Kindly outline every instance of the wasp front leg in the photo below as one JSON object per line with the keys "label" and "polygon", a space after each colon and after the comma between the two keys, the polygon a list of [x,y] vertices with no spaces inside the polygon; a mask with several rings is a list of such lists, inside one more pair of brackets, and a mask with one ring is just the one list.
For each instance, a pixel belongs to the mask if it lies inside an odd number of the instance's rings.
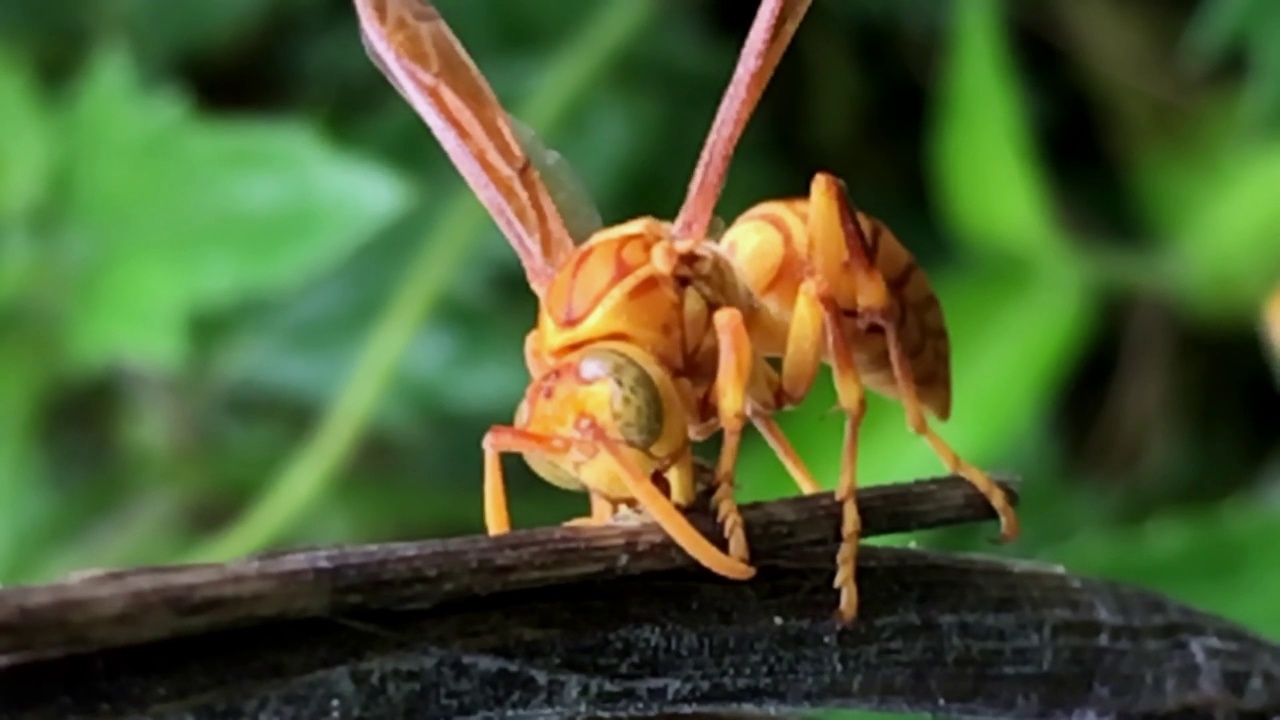
{"label": "wasp front leg", "polygon": [[[517,428],[504,426],[493,426],[482,440],[485,461],[484,476],[484,502],[486,525],[489,536],[500,535],[510,531],[509,509],[500,457],[504,453],[518,453],[530,458],[568,452],[569,443],[563,439],[543,436]],[[615,520],[620,506],[607,498],[589,490],[590,515],[565,521],[562,525],[572,527],[586,527],[606,525]]]}
{"label": "wasp front leg", "polygon": [[724,307],[715,312],[713,319],[719,350],[719,362],[714,387],[717,414],[723,435],[722,445],[714,476],[715,486],[711,501],[712,508],[728,542],[729,555],[746,562],[749,554],[742,519],[734,497],[734,482],[735,468],[744,427],[746,423],[748,394],[755,356],[741,311],[732,307]]}
{"label": "wasp front leg", "polygon": [[[507,483],[502,470],[502,454],[524,455],[528,459],[540,459],[566,455],[570,449],[570,442],[567,438],[551,437],[504,425],[494,425],[485,435],[481,445],[484,449],[484,520],[486,529],[492,537],[511,532],[511,513],[507,501]],[[604,508],[596,506],[593,496],[591,507],[591,520]],[[529,464],[536,465],[540,461],[534,460]],[[521,412],[526,407],[521,404]]]}
{"label": "wasp front leg", "polygon": [[[654,398],[644,393],[635,396],[633,384],[646,378],[625,372],[631,366],[624,363],[608,366],[607,361],[620,361],[616,353],[603,352],[590,354],[581,370],[591,376],[613,369],[584,386],[566,385],[571,392],[564,396],[591,407],[595,398],[607,407],[595,406],[596,413],[566,414],[567,405],[542,406],[525,401],[517,412],[517,426],[532,422],[548,425],[547,430],[494,425],[484,436],[486,522],[491,536],[509,531],[510,523],[500,459],[504,453],[520,454],[539,477],[561,488],[588,492],[592,502],[592,516],[570,522],[576,525],[600,525],[614,520],[617,504],[633,504],[655,522],[696,561],[727,579],[748,580],[756,571],[746,563],[717,548],[695,528],[679,509],[695,501],[691,451],[683,435],[686,418],[678,411],[670,419],[671,437],[680,442],[668,452],[652,452],[653,444],[635,433],[653,417],[646,412],[655,409]],[[671,495],[664,494],[652,480],[653,472],[665,474]],[[606,431],[602,418],[617,432]],[[620,399],[615,412],[606,410]],[[655,456],[665,458],[661,463],[652,463]]]}
{"label": "wasp front leg", "polygon": [[501,455],[505,453],[517,453],[525,456],[562,453],[568,452],[569,443],[563,439],[545,437],[509,426],[494,426],[485,435],[482,441],[484,460],[484,512],[487,531],[490,536],[508,533],[511,528],[509,507],[501,461]]}
{"label": "wasp front leg", "polygon": [[[712,501],[730,543],[731,555],[736,543],[741,542],[742,558],[746,558],[746,542],[740,531],[741,520],[733,496],[735,468],[745,422],[748,417],[766,439],[804,494],[819,492],[820,488],[772,416],[773,412],[802,398],[813,378],[822,355],[809,352],[810,346],[804,342],[805,326],[793,327],[792,335],[803,350],[785,357],[781,394],[784,399],[767,398],[762,402],[752,396],[752,391],[760,392],[760,386],[752,384],[752,372],[760,368],[772,380],[766,385],[775,386],[779,383],[768,366],[759,366],[740,310],[730,307],[719,309],[713,317],[720,354],[720,360],[715,389],[717,412],[724,439],[715,475],[716,488]],[[787,379],[788,367],[790,371],[790,385]]]}

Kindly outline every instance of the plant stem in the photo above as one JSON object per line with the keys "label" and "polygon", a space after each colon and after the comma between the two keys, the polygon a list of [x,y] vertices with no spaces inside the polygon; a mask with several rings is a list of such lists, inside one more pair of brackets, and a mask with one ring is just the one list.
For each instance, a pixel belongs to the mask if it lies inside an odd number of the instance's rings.
{"label": "plant stem", "polygon": [[[428,233],[397,290],[372,329],[350,379],[325,414],[314,433],[297,450],[258,501],[232,525],[189,554],[192,561],[220,561],[261,550],[294,525],[327,490],[356,445],[406,349],[456,275],[487,216],[469,191],[459,190],[446,205],[438,224]],[[653,3],[617,0],[600,8],[569,45],[555,57],[538,91],[515,113],[544,135],[563,121],[605,70],[628,46],[639,39],[653,10]]]}

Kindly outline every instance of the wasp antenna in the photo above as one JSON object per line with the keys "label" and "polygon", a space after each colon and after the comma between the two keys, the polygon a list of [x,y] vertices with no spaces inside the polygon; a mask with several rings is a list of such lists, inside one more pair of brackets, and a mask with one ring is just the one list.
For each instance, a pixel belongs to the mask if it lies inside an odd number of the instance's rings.
{"label": "wasp antenna", "polygon": [[744,580],[752,578],[756,572],[753,567],[727,554],[708,541],[670,501],[632,464],[611,440],[599,435],[596,440],[609,454],[621,471],[622,477],[633,497],[664,531],[693,558],[712,571],[729,579]]}

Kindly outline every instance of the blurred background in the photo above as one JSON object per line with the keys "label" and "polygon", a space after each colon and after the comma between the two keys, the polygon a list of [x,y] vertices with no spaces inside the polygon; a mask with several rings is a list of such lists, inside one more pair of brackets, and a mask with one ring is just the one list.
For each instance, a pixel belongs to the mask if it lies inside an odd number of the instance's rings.
{"label": "blurred background", "polygon": [[[442,536],[481,531],[481,436],[490,424],[509,422],[526,380],[521,344],[536,311],[514,255],[423,125],[366,58],[350,1],[0,0],[0,584],[48,580],[80,568],[228,558],[270,547]],[[1280,3],[1263,0],[1060,0],[1017,4],[983,0],[817,0],[749,126],[718,210],[726,220],[760,199],[803,194],[817,169],[841,174],[859,206],[888,222],[925,268],[942,301],[953,347],[954,415],[934,427],[971,463],[1023,477],[1023,539],[1008,549],[989,545],[995,525],[890,540],[1062,562],[1074,572],[1136,582],[1280,638],[1280,397],[1262,310],[1280,275]],[[755,7],[751,2],[438,0],[439,7],[509,109],[566,159],[610,224],[641,214],[673,215]],[[942,473],[938,458],[907,430],[901,407],[872,397],[861,446],[860,479],[864,486]],[[834,483],[841,422],[825,368],[807,404],[783,417],[783,426],[823,483]],[[520,526],[558,522],[586,511],[586,498],[539,483],[514,456],[506,461],[514,520]],[[760,438],[750,433],[739,473],[743,501],[790,495],[795,488]]]}

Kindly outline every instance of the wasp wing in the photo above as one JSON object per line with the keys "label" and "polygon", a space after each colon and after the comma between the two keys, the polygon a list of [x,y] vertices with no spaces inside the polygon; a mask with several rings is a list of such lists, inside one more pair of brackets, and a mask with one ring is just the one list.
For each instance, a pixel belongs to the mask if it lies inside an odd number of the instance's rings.
{"label": "wasp wing", "polygon": [[577,173],[561,154],[545,145],[536,132],[526,124],[512,116],[508,118],[521,144],[544,181],[571,237],[576,242],[581,242],[603,227],[603,221],[591,195]]}
{"label": "wasp wing", "polygon": [[486,80],[433,5],[422,0],[354,0],[364,45],[373,63],[420,116],[516,252],[532,289],[540,296],[557,269],[573,250],[573,239],[536,165],[522,147],[515,130]]}

